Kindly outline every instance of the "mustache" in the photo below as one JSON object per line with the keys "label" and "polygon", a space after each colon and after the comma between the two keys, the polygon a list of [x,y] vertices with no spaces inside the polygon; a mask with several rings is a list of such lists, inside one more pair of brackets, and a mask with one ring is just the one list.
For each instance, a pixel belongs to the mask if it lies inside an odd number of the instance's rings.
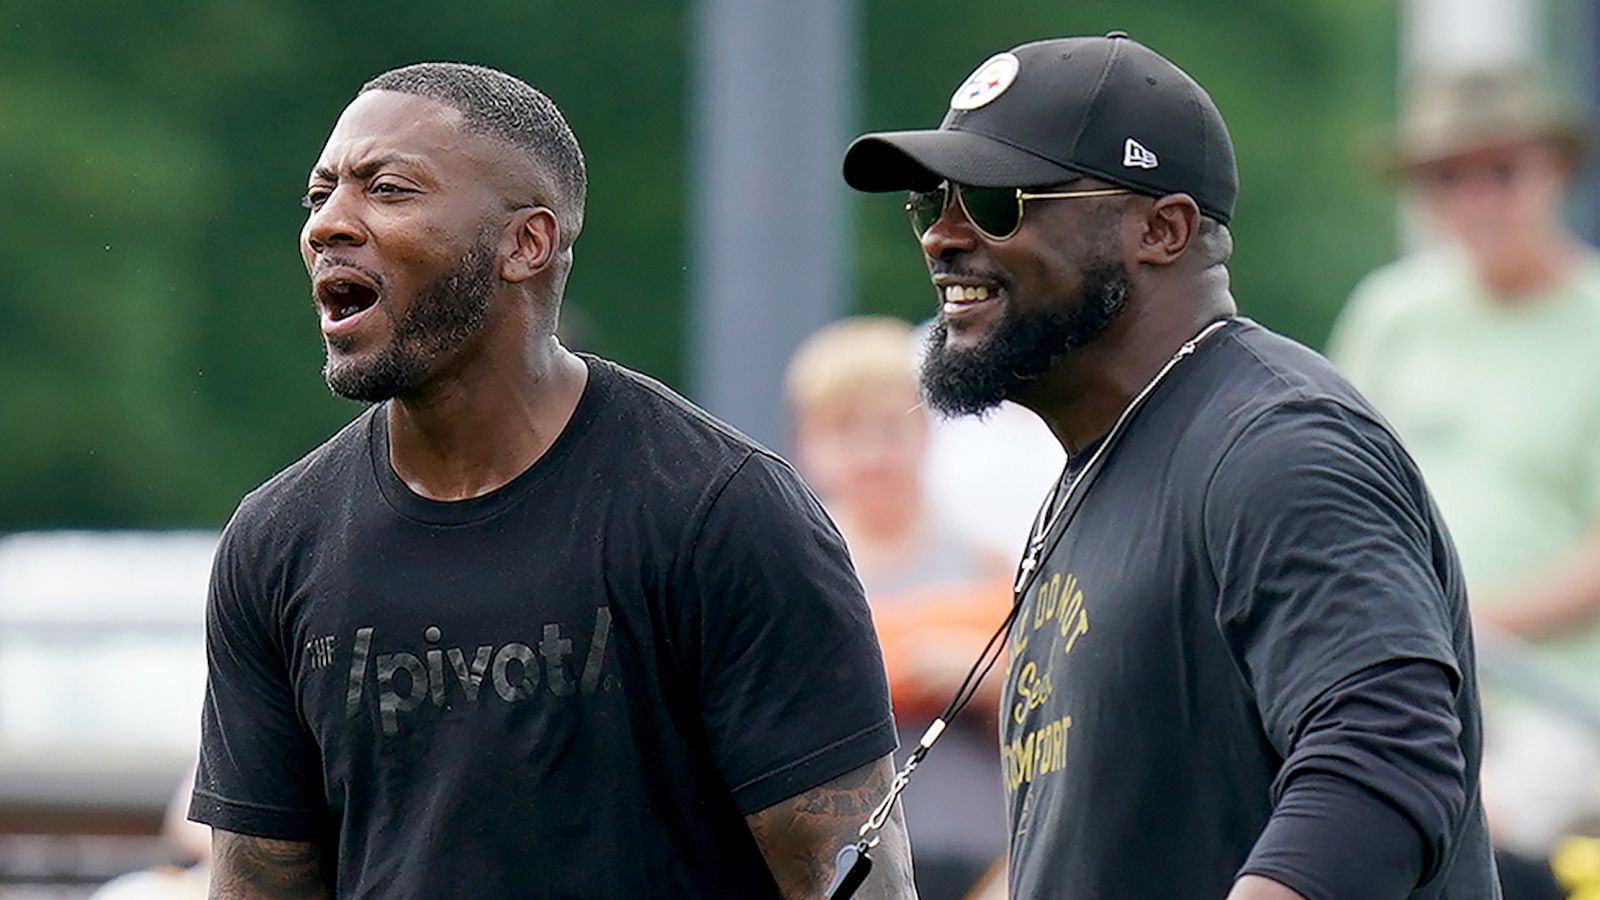
{"label": "mustache", "polygon": [[312,280],[315,280],[319,273],[331,268],[345,268],[357,271],[380,287],[384,287],[384,279],[378,272],[351,259],[323,254],[318,257],[317,263],[309,273]]}
{"label": "mustache", "polygon": [[[384,292],[386,287],[385,280],[378,272],[351,259],[335,256],[321,255],[309,273],[310,280],[314,284],[319,273],[331,268],[343,268],[356,271],[372,281],[378,288],[380,294]],[[313,308],[321,309],[314,287],[310,293]]]}
{"label": "mustache", "polygon": [[932,265],[930,269],[930,277],[937,277],[941,276],[978,281],[986,281],[1001,285],[1003,287],[1009,286],[1009,279],[1001,272],[981,270],[959,265]]}

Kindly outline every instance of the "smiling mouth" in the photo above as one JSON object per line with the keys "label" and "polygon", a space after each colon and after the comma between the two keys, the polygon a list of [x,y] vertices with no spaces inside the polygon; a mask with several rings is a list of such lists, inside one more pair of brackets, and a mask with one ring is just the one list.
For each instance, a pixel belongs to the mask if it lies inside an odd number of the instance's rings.
{"label": "smiling mouth", "polygon": [[1003,301],[1003,288],[997,283],[946,284],[936,285],[937,295],[941,302],[939,312],[941,320],[957,328],[964,328],[983,317],[986,311]]}
{"label": "smiling mouth", "polygon": [[965,305],[979,302],[988,299],[990,295],[989,287],[982,285],[975,286],[967,285],[947,285],[942,289],[941,294],[943,301],[947,304]]}

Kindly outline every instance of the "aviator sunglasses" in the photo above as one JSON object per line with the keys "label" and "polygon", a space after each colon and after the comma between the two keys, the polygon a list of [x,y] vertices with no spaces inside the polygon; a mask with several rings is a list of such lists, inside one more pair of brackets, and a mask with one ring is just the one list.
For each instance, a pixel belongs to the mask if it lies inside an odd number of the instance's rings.
{"label": "aviator sunglasses", "polygon": [[1025,201],[1101,197],[1135,193],[1128,188],[1104,188],[1042,193],[1028,193],[1019,188],[980,188],[945,181],[932,191],[909,193],[905,208],[916,236],[920,240],[940,217],[950,201],[950,193],[954,194],[956,203],[971,224],[990,240],[1003,241],[1013,236],[1021,227]]}

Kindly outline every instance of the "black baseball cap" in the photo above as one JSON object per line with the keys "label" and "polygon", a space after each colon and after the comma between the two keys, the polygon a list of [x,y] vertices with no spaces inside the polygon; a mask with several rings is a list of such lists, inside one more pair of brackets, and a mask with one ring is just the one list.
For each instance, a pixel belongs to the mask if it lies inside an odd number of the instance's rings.
{"label": "black baseball cap", "polygon": [[957,89],[938,129],[869,133],[851,142],[842,165],[845,182],[861,191],[929,190],[944,180],[977,187],[1039,187],[1091,176],[1150,195],[1189,194],[1204,213],[1226,224],[1232,215],[1239,186],[1234,151],[1222,116],[1205,90],[1173,63],[1119,31],[1103,37],[1073,37],[1030,42],[988,58]]}

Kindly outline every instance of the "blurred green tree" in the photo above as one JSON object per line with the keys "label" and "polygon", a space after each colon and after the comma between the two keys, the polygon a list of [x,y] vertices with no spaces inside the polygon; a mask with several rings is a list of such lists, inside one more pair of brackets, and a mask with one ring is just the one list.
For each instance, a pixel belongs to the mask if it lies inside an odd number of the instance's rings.
{"label": "blurred green tree", "polygon": [[[316,444],[355,412],[320,384],[321,352],[295,247],[304,177],[336,115],[366,77],[420,59],[466,59],[507,69],[546,89],[565,109],[590,159],[590,213],[568,299],[587,319],[588,345],[676,384],[683,380],[687,111],[692,47],[682,2],[582,5],[506,0],[467,5],[322,4],[304,0],[221,0],[208,4],[11,0],[0,17],[0,528],[220,525],[241,494]],[[1033,37],[1124,29],[1186,66],[1217,98],[1238,143],[1243,190],[1236,221],[1235,289],[1247,313],[1316,345],[1355,278],[1390,254],[1393,217],[1386,190],[1355,159],[1355,136],[1388,117],[1393,87],[1394,7],[1378,0],[1157,2],[861,0],[860,128],[919,127],[937,122],[949,91],[988,53]],[[858,198],[858,308],[921,319],[934,307],[895,198]]]}

